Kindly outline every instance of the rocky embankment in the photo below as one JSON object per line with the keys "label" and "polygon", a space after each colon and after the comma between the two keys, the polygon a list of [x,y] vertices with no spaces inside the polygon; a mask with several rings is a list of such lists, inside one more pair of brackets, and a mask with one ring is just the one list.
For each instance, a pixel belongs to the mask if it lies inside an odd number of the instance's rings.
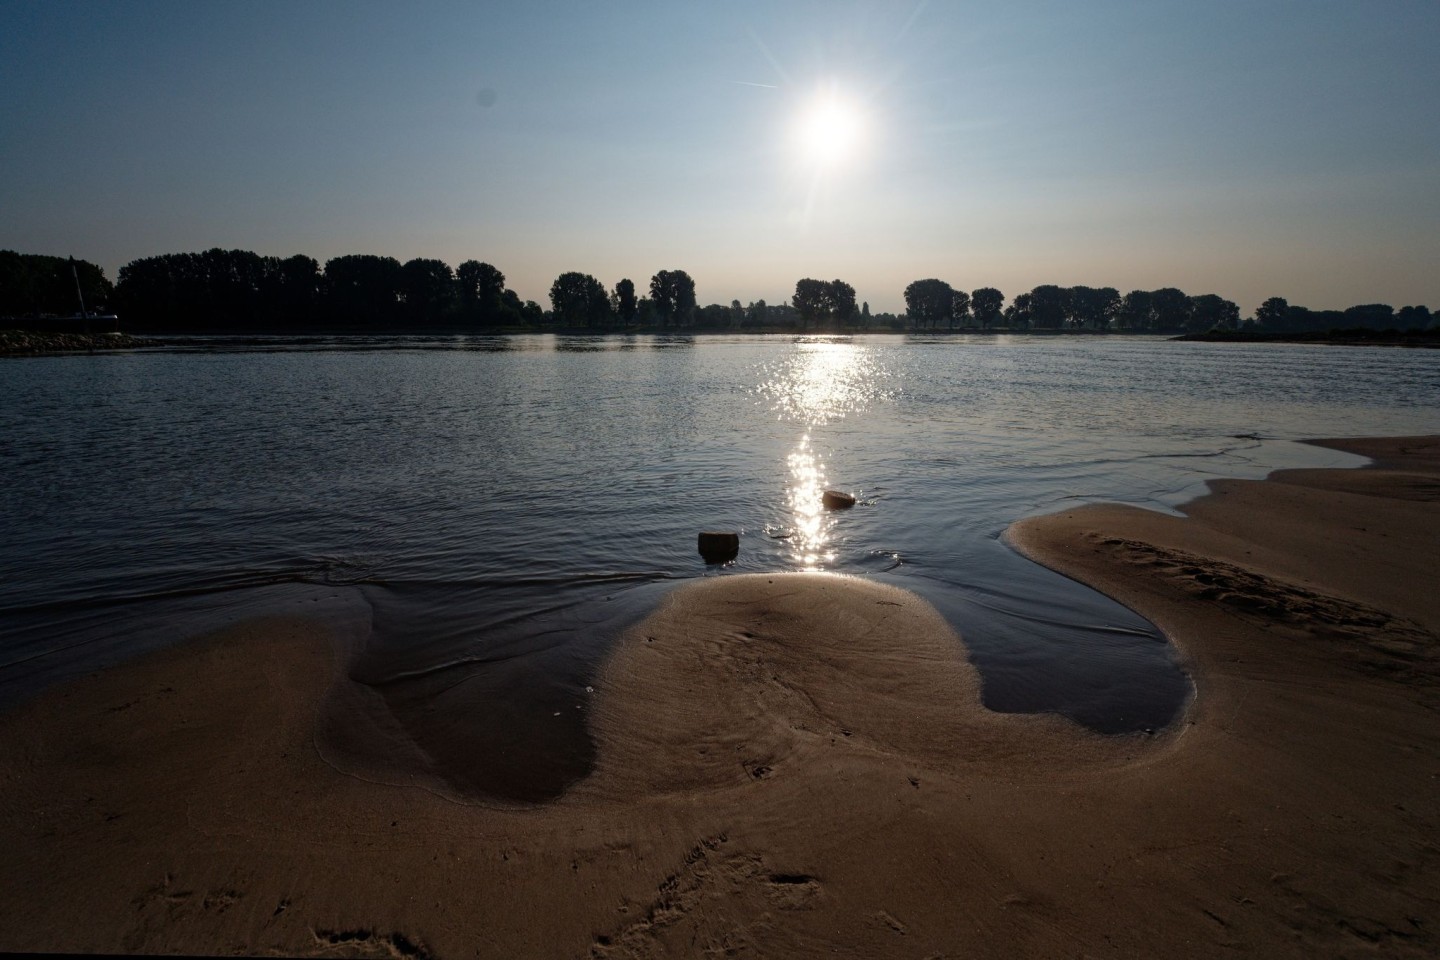
{"label": "rocky embankment", "polygon": [[0,330],[0,355],[18,355],[46,353],[130,349],[151,345],[151,341],[119,333],[84,334],[72,333],[45,333],[17,330]]}

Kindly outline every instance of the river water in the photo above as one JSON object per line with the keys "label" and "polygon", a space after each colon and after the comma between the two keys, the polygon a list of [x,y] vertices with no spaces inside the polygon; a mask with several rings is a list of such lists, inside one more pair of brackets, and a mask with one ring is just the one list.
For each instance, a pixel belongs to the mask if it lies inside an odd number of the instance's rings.
{"label": "river water", "polygon": [[[45,685],[254,615],[301,613],[327,620],[352,642],[350,676],[397,716],[422,749],[451,771],[468,755],[500,757],[456,781],[456,790],[527,801],[554,795],[589,768],[584,691],[615,636],[683,580],[741,572],[819,570],[863,576],[911,589],[931,601],[964,636],[992,710],[1056,712],[1110,734],[1162,727],[1182,710],[1191,688],[1163,637],[1131,611],[1017,556],[999,540],[1009,522],[1083,501],[1113,500],[1172,510],[1217,477],[1261,477],[1276,467],[1360,465],[1361,459],[1295,442],[1308,437],[1440,433],[1440,355],[1425,350],[1188,343],[1121,337],[542,337],[494,337],[233,341],[105,355],[0,360],[0,706],[20,701]],[[739,530],[742,548],[734,564],[708,567],[695,551],[697,531]],[[827,487],[854,492],[860,503],[848,511],[823,511],[818,494]]]}

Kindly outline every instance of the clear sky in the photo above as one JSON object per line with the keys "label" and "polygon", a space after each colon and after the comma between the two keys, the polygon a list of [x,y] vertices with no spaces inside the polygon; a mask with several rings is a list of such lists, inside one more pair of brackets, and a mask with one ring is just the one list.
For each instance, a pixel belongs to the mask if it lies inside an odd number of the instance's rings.
{"label": "clear sky", "polygon": [[799,277],[847,279],[875,311],[900,309],[906,283],[934,275],[962,288],[997,285],[1009,298],[1042,282],[1221,293],[1248,311],[1272,294],[1318,309],[1370,302],[1440,306],[1440,3],[1435,0],[1064,0],[1060,2],[752,2],[748,0],[482,3],[48,2],[0,2],[0,248],[92,259],[112,277],[137,257],[221,247],[326,258],[351,253],[493,262],[522,297],[546,303],[550,281],[567,269],[644,286],[658,269],[683,268],[695,278],[700,303],[788,299]]}

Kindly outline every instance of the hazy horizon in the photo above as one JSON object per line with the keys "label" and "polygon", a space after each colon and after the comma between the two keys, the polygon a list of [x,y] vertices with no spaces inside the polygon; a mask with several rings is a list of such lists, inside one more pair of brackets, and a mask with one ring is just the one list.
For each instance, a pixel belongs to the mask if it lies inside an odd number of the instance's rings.
{"label": "hazy horizon", "polygon": [[965,289],[995,285],[1009,298],[1042,283],[1220,293],[1249,313],[1270,295],[1322,310],[1372,302],[1440,306],[1440,99],[1440,8],[1429,2],[1191,3],[1109,1],[1095,4],[735,3],[530,4],[497,10],[450,2],[425,6],[6,2],[0,5],[0,67],[11,95],[0,103],[0,149],[7,185],[0,248],[90,259],[115,276],[133,258],[219,247],[328,258],[353,253],[492,262],[522,297],[544,303],[554,277],[569,269],[644,286],[659,269],[688,270],[701,303],[789,299],[799,277],[845,278],[874,312],[900,311],[908,282],[933,275]]}

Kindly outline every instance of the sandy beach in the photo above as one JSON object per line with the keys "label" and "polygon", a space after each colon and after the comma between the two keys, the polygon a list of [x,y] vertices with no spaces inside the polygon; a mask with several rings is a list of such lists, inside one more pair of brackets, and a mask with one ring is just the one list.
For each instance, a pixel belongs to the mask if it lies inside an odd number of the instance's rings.
{"label": "sandy beach", "polygon": [[[551,804],[509,806],[445,791],[438,776],[395,777],[393,764],[334,763],[333,730],[348,701],[338,641],[306,620],[260,621],[54,689],[0,719],[0,950],[424,957],[1152,957],[1431,957],[1440,946],[1440,437],[1320,441],[1376,460],[1365,470],[1284,470],[1263,481],[1217,481],[1179,517],[1129,507],[1093,505],[1015,524],[1006,536],[1018,551],[1128,604],[1170,636],[1197,690],[1183,720],[1152,735],[1101,738],[1059,718],[987,712],[961,638],[918,596],[858,579],[806,573],[711,578],[682,588],[624,638],[581,703],[597,748],[595,770]],[[382,738],[390,759],[414,747]]]}

